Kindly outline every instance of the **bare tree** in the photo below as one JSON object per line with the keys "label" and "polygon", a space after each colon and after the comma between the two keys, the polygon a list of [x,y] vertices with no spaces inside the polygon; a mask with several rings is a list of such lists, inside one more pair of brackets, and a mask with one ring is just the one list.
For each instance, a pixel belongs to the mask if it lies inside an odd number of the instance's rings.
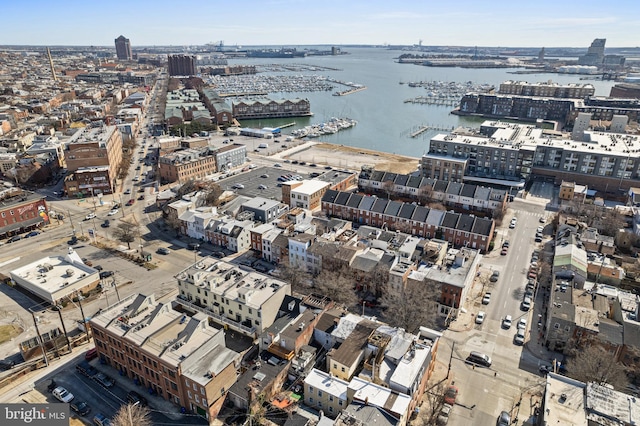
{"label": "bare tree", "polygon": [[312,279],[315,291],[328,297],[337,303],[349,307],[356,305],[358,298],[353,288],[354,284],[353,274],[348,266],[336,267],[323,267],[322,271]]}
{"label": "bare tree", "polygon": [[119,241],[127,244],[127,245],[130,250],[130,243],[134,242],[139,233],[139,227],[133,224],[126,222],[121,222],[113,232],[113,236]]}
{"label": "bare tree", "polygon": [[433,191],[433,187],[430,185],[427,185],[420,187],[418,191],[418,200],[421,204],[425,205],[432,201]]}
{"label": "bare tree", "polygon": [[150,412],[148,408],[141,406],[141,404],[128,404],[126,405],[122,405],[111,421],[112,426],[152,426],[152,421],[150,417]]}
{"label": "bare tree", "polygon": [[197,190],[197,186],[194,180],[190,179],[180,186],[176,191],[176,199],[180,199],[181,197],[194,191]]}
{"label": "bare tree", "polygon": [[305,285],[309,277],[309,274],[301,268],[296,267],[291,265],[287,263],[283,263],[278,266],[279,275],[281,279],[286,282],[290,284],[293,291],[307,293],[309,292],[309,287]]}
{"label": "bare tree", "polygon": [[164,218],[164,223],[176,232],[176,236],[180,235],[180,230],[182,222],[181,221],[177,216],[170,215]]}
{"label": "bare tree", "polygon": [[395,192],[394,187],[394,182],[390,180],[383,182],[382,187],[383,190],[387,197],[388,198],[390,199],[394,193]]}
{"label": "bare tree", "polygon": [[437,418],[444,404],[444,396],[446,389],[446,382],[443,380],[432,385],[427,388],[424,395],[423,400],[425,403],[421,408],[416,422],[418,426],[429,426],[437,424]]}
{"label": "bare tree", "polygon": [[216,206],[220,203],[219,199],[223,192],[223,189],[217,184],[211,184],[204,193],[202,197],[199,198],[198,203],[199,206]]}
{"label": "bare tree", "polygon": [[414,332],[421,326],[432,327],[436,325],[438,316],[437,302],[440,296],[440,286],[424,283],[414,285],[410,285],[399,291],[386,291],[380,300],[384,311],[383,318],[389,325],[402,328],[409,332]]}
{"label": "bare tree", "polygon": [[573,352],[573,357],[569,358],[567,365],[567,369],[570,377],[583,382],[594,382],[600,384],[608,384],[613,386],[617,389],[624,389],[628,384],[628,379],[623,364],[614,360],[612,354],[596,344],[591,344],[581,348],[576,348]]}

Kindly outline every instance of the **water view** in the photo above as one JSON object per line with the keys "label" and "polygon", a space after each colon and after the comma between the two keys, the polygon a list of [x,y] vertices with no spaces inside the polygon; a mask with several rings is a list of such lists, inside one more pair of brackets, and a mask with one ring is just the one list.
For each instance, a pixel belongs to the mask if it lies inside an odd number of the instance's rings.
{"label": "water view", "polygon": [[[412,103],[405,103],[405,100],[426,95],[426,88],[412,87],[405,83],[423,81],[436,81],[481,84],[492,84],[497,88],[504,80],[523,80],[531,82],[553,81],[559,83],[591,83],[596,87],[596,96],[608,96],[614,81],[582,81],[578,75],[567,75],[546,73],[518,75],[513,73],[518,68],[482,69],[450,68],[437,68],[395,63],[394,59],[402,52],[378,48],[344,48],[350,54],[337,56],[315,56],[291,59],[265,58],[253,58],[231,59],[228,63],[250,65],[279,64],[285,65],[302,64],[337,69],[338,71],[325,70],[310,72],[334,79],[364,85],[367,89],[345,96],[331,96],[336,91],[345,89],[340,84],[332,91],[288,93],[269,93],[268,98],[275,99],[300,97],[309,99],[314,117],[274,120],[244,120],[241,125],[254,127],[277,126],[295,121],[297,125],[286,129],[287,134],[298,128],[327,121],[332,117],[347,117],[357,120],[358,124],[350,129],[330,135],[323,135],[316,140],[418,157],[427,151],[430,138],[443,130],[429,130],[414,139],[409,136],[424,125],[447,130],[460,126],[477,126],[483,119],[451,115],[452,106],[444,105],[435,105]],[[280,71],[270,73],[288,75]]]}

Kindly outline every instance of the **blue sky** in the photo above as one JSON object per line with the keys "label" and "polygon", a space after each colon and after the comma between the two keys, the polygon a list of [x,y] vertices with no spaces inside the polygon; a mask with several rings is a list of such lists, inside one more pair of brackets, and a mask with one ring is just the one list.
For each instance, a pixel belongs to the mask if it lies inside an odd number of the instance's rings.
{"label": "blue sky", "polygon": [[607,47],[635,47],[640,45],[640,0],[593,1],[555,0],[519,1],[473,0],[440,1],[426,0],[341,0],[310,1],[306,0],[238,0],[234,1],[196,0],[131,0],[125,1],[25,0],[4,3],[0,31],[0,44],[45,45],[88,45],[113,46],[114,39],[121,34],[130,39],[133,46],[158,45],[198,45],[223,40],[226,45],[367,44],[417,44],[421,39],[424,45],[506,46],[519,47],[587,47],[594,38],[607,38]]}

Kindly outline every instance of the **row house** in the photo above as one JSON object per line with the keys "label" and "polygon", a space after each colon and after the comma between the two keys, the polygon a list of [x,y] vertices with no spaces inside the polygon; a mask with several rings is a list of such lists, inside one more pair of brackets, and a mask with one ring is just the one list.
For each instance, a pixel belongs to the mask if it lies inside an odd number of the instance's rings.
{"label": "row house", "polygon": [[118,370],[120,375],[129,379],[188,412],[202,416],[212,421],[218,415],[226,396],[226,391],[236,382],[237,376],[236,368],[241,355],[225,347],[224,330],[212,327],[206,314],[181,309],[175,300],[165,303],[156,302],[153,295],[134,294],[104,309],[90,321],[97,352],[102,362]]}
{"label": "row house", "polygon": [[203,207],[192,210],[188,210],[178,217],[181,223],[181,228],[183,234],[195,239],[201,240],[205,239],[206,230],[211,221],[219,217],[216,207]]}
{"label": "row house", "polygon": [[248,336],[255,338],[261,334],[274,323],[277,317],[278,312],[284,298],[292,292],[289,284],[269,276],[260,274],[256,272],[248,272],[234,265],[208,257],[200,260],[176,275],[178,283],[179,295],[177,301],[184,306],[207,315],[215,322],[219,324]]}
{"label": "row house", "polygon": [[398,197],[407,197],[417,199],[423,202],[432,201],[440,201],[447,205],[458,207],[468,210],[490,211],[498,209],[502,210],[506,209],[507,191],[466,183],[462,183],[445,179],[436,179],[430,177],[398,174],[374,170],[369,167],[363,167],[358,179],[359,189],[364,192],[385,193],[389,198]]}
{"label": "row house", "polygon": [[328,215],[372,226],[409,233],[417,236],[442,238],[459,247],[470,247],[484,252],[488,249],[494,234],[495,224],[493,220],[474,216],[431,209],[421,206],[407,207],[405,203],[369,196],[328,190],[322,200],[322,210]]}
{"label": "row house", "polygon": [[225,218],[212,223],[205,231],[205,239],[213,244],[225,247],[235,253],[240,253],[248,250],[251,246],[251,235],[250,231],[253,226],[253,222],[249,220],[240,221],[235,219]]}
{"label": "row house", "polygon": [[309,261],[307,251],[313,243],[316,238],[314,235],[302,233],[288,237],[289,266],[296,267],[302,269],[306,269]]}

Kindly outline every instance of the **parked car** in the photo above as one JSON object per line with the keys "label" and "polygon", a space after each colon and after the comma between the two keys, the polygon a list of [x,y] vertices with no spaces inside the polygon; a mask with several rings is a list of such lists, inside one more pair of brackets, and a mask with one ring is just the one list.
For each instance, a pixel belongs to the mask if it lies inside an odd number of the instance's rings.
{"label": "parked car", "polygon": [[106,388],[109,388],[114,386],[115,382],[115,380],[109,376],[101,372],[97,374],[97,375],[93,377],[95,381]]}
{"label": "parked car", "polygon": [[66,403],[73,401],[74,397],[74,395],[61,386],[57,386],[52,392],[53,396],[61,402]]}
{"label": "parked car", "polygon": [[483,296],[482,303],[486,305],[490,303],[491,298],[491,294],[492,293],[488,292]]}
{"label": "parked car", "polygon": [[525,318],[520,318],[517,324],[517,328],[519,329],[526,330],[527,326],[527,319]]}
{"label": "parked car", "polygon": [[503,247],[500,254],[502,255],[506,255],[508,252],[508,247]]}
{"label": "parked car", "polygon": [[92,348],[85,353],[85,360],[89,361],[93,359],[98,357],[97,349],[96,348]]}
{"label": "parked car", "polygon": [[440,411],[436,420],[436,425],[439,426],[444,426],[448,424],[449,419],[453,406],[449,404],[445,403],[442,407]]}
{"label": "parked car", "polygon": [[197,243],[189,243],[188,245],[188,249],[194,251],[199,249],[200,245]]}
{"label": "parked car", "polygon": [[97,426],[110,426],[111,424],[110,420],[107,417],[100,413],[98,413],[94,416],[93,421],[93,423]]}
{"label": "parked car", "polygon": [[156,250],[156,253],[164,255],[166,255],[170,254],[170,250],[168,248],[160,247]]}
{"label": "parked car", "polygon": [[497,426],[509,426],[511,423],[511,418],[509,413],[505,411],[502,411],[499,416],[497,422]]}
{"label": "parked car", "polygon": [[510,222],[509,227],[510,229],[514,229],[515,228],[517,224],[517,220],[516,218],[512,218]]}
{"label": "parked car", "polygon": [[147,399],[142,396],[138,393],[134,391],[130,391],[127,395],[127,401],[132,404],[135,405],[141,404],[139,405],[146,406],[147,404]]}
{"label": "parked car", "polygon": [[70,240],[68,242],[69,245],[73,245],[77,244],[78,240],[77,237],[73,236],[72,236]]}
{"label": "parked car", "polygon": [[258,189],[259,189],[263,190],[269,188],[266,185],[262,184],[261,183],[258,187]]}
{"label": "parked car", "polygon": [[517,345],[524,345],[525,337],[525,331],[521,329],[518,329],[514,337],[514,343]]}
{"label": "parked car", "polygon": [[125,195],[127,195],[131,193],[131,189],[129,188],[127,188],[124,192]]}
{"label": "parked car", "polygon": [[135,199],[133,198],[131,199],[129,199],[126,204],[127,206],[131,206],[135,203]]}
{"label": "parked car", "polygon": [[28,238],[36,236],[40,234],[40,232],[38,231],[32,231],[28,233],[24,236],[24,238]]}
{"label": "parked car", "polygon": [[114,272],[112,271],[103,271],[99,273],[99,278],[102,279],[107,278],[114,275]]}
{"label": "parked car", "polygon": [[219,258],[223,258],[227,255],[223,252],[221,251],[214,251],[212,254],[213,257]]}
{"label": "parked car", "polygon": [[478,324],[482,324],[484,320],[486,315],[484,311],[479,311],[477,315],[476,314],[475,323]]}
{"label": "parked car", "polygon": [[539,220],[540,223],[545,223],[545,219],[544,217],[540,217]]}
{"label": "parked car", "polygon": [[454,405],[458,394],[458,388],[454,386],[449,386],[446,390],[444,396],[444,402],[447,404]]}
{"label": "parked car", "polygon": [[90,220],[96,217],[96,214],[94,213],[90,213],[85,216],[85,220]]}
{"label": "parked car", "polygon": [[90,406],[85,402],[83,401],[78,401],[80,402],[75,402],[70,404],[70,406],[71,410],[78,414],[78,415],[83,416],[87,415],[91,410]]}
{"label": "parked car", "polygon": [[527,296],[525,296],[521,304],[521,310],[525,311],[529,311],[529,310],[531,307],[531,298]]}
{"label": "parked car", "polygon": [[115,208],[114,208],[108,212],[107,215],[110,216],[116,215],[119,211],[119,209]]}
{"label": "parked car", "polygon": [[105,220],[101,225],[101,227],[106,228],[110,227],[110,221],[109,219],[105,219]]}
{"label": "parked car", "polygon": [[512,323],[512,319],[511,315],[506,315],[503,320],[502,323],[502,327],[506,329],[508,329],[511,327]]}
{"label": "parked car", "polygon": [[22,237],[20,235],[16,235],[7,240],[7,243],[10,243],[18,241],[22,239]]}
{"label": "parked car", "polygon": [[98,370],[91,366],[87,360],[83,360],[85,361],[82,361],[76,365],[76,370],[82,374],[87,377],[92,378],[98,374]]}
{"label": "parked car", "polygon": [[1,361],[0,362],[0,369],[5,371],[8,370],[9,370],[15,366],[15,361],[11,360],[3,360]]}
{"label": "parked car", "polygon": [[500,272],[496,270],[495,272],[494,270],[490,278],[490,282],[497,282],[500,274]]}

